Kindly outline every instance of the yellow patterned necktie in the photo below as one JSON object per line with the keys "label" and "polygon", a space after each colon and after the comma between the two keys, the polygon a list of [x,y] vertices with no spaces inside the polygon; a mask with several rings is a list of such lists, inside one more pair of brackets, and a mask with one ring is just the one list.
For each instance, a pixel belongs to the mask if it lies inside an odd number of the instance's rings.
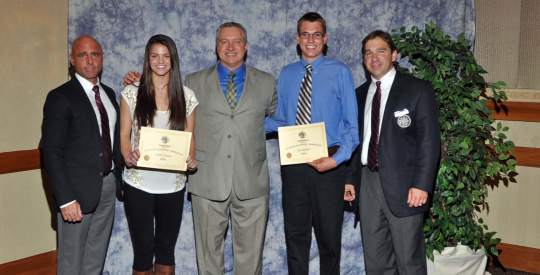
{"label": "yellow patterned necktie", "polygon": [[226,99],[232,111],[233,110],[234,111],[237,105],[236,92],[235,81],[234,83],[235,73],[233,72],[229,72],[228,76],[227,89]]}

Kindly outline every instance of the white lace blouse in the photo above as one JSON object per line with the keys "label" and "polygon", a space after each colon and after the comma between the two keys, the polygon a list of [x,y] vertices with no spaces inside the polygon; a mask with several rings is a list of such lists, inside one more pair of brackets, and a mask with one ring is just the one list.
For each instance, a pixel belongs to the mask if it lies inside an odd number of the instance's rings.
{"label": "white lace blouse", "polygon": [[[185,187],[186,177],[185,173],[153,170],[149,170],[141,168],[126,168],[123,173],[123,180],[128,184],[136,188],[152,194],[161,194],[177,192],[181,190]],[[134,112],[136,105],[138,87],[131,85],[127,85],[121,93],[122,98],[127,102],[132,120],[131,143],[132,148],[138,148],[139,132],[138,124],[134,116]],[[187,87],[183,86],[186,105],[186,117],[190,115],[199,103],[193,91]],[[156,111],[153,123],[153,128],[169,129],[168,121],[169,119],[169,111]]]}

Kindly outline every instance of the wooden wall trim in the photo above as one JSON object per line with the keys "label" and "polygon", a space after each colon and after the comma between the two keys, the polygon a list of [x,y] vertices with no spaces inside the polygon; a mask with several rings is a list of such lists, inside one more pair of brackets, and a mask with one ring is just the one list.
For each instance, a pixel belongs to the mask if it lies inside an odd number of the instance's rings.
{"label": "wooden wall trim", "polygon": [[0,274],[33,274],[52,275],[56,274],[56,250],[43,253],[29,257],[10,262],[5,263],[0,265]]}
{"label": "wooden wall trim", "polygon": [[514,155],[517,161],[517,164],[520,166],[535,167],[540,168],[540,148],[526,147],[515,147],[514,151]]}
{"label": "wooden wall trim", "polygon": [[495,110],[494,105],[491,101],[487,103],[488,108],[493,111],[493,118],[497,120],[517,121],[532,122],[540,122],[540,103],[534,102],[523,102],[507,101],[502,105],[502,109],[497,112]]}
{"label": "wooden wall trim", "polygon": [[37,148],[33,150],[24,150],[20,151],[4,152],[0,153],[0,174],[10,173],[22,171],[32,170],[41,168],[40,156],[40,152]]}
{"label": "wooden wall trim", "polygon": [[540,274],[540,249],[516,245],[504,243],[500,243],[497,247],[500,252],[499,260],[505,268],[513,269],[538,274]]}
{"label": "wooden wall trim", "polygon": [[[0,153],[0,174],[10,173],[37,169],[41,169],[40,154],[38,148],[33,150],[26,150]],[[515,147],[514,154],[515,157],[519,166],[535,167],[540,168],[540,148],[526,147]]]}

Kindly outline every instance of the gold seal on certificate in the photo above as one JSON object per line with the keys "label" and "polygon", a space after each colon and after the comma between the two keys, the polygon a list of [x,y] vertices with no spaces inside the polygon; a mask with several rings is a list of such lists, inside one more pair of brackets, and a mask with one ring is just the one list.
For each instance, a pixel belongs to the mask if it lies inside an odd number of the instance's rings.
{"label": "gold seal on certificate", "polygon": [[305,163],[324,157],[328,157],[328,151],[324,121],[320,123],[317,123],[293,126],[281,127],[278,128],[278,137],[280,152],[281,165],[287,165]]}
{"label": "gold seal on certificate", "polygon": [[137,166],[142,167],[168,170],[187,171],[187,157],[188,157],[192,133],[188,132],[172,130],[152,128],[148,127],[141,127],[140,131],[139,146],[140,157],[137,163]]}

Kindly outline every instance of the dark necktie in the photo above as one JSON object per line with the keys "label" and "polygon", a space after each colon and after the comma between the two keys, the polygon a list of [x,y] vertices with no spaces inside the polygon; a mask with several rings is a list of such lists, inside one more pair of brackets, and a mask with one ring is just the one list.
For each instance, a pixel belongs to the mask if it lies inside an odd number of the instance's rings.
{"label": "dark necktie", "polygon": [[235,81],[234,83],[235,73],[233,72],[229,72],[228,76],[227,89],[226,99],[232,111],[233,110],[234,111],[237,105],[236,92]]}
{"label": "dark necktie", "polygon": [[373,171],[378,167],[378,143],[380,115],[381,88],[381,82],[377,80],[376,85],[376,90],[372,101],[371,112],[371,135],[369,143],[368,156],[368,162],[367,164],[369,169]]}
{"label": "dark necktie", "polygon": [[310,63],[305,66],[306,72],[302,81],[299,96],[297,108],[296,119],[296,124],[298,125],[307,124],[311,123],[311,106],[312,84],[312,67]]}
{"label": "dark necktie", "polygon": [[101,124],[101,133],[103,150],[104,172],[106,173],[111,170],[112,166],[112,151],[109,124],[108,116],[104,105],[101,99],[99,87],[97,85],[92,88],[95,94],[95,100],[100,114]]}

